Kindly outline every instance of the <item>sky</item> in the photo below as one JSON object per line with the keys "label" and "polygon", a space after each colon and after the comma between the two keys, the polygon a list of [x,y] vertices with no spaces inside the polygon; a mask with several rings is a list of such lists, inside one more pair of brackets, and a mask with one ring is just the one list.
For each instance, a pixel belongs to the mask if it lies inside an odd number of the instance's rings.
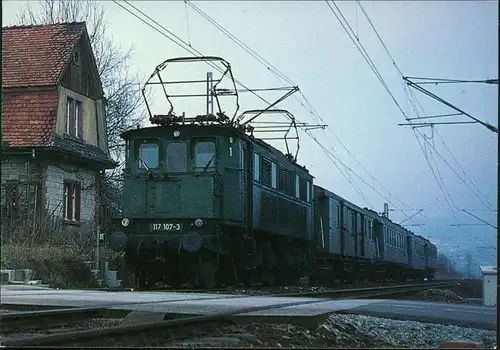
{"label": "sky", "polygon": [[[476,264],[496,264],[496,230],[489,226],[451,226],[459,224],[483,224],[465,210],[496,226],[498,136],[480,124],[446,125],[414,129],[397,125],[405,122],[405,117],[351,40],[325,1],[194,1],[194,5],[275,67],[301,89],[277,107],[289,110],[301,122],[328,124],[328,129],[309,131],[317,141],[301,131],[298,161],[309,169],[318,184],[361,206],[383,212],[384,203],[389,203],[391,220],[405,223],[410,230],[426,237],[460,261],[470,252]],[[401,76],[476,80],[498,78],[498,1],[365,1],[361,2],[339,1],[331,5],[337,14],[344,16],[403,111],[410,118],[456,112],[427,96],[405,85]],[[130,3],[205,55],[220,56],[229,62],[236,79],[251,88],[289,86],[231,40],[183,1],[136,1]],[[157,65],[166,59],[190,54],[113,2],[104,1],[109,36],[125,49],[133,47],[132,72],[138,73],[145,82]],[[476,84],[440,84],[422,86],[479,119],[498,127],[498,85]],[[202,63],[195,66],[177,66],[170,71],[169,79],[205,79],[207,71],[217,72]],[[2,1],[3,26],[14,24],[16,13],[26,5],[26,1]],[[176,112],[196,115],[204,112],[204,101],[190,102],[176,100]],[[250,93],[240,93],[240,111],[268,107]],[[153,93],[155,110],[168,112],[168,104],[156,89]],[[267,101],[275,101],[284,91],[261,93]],[[389,56],[364,14],[364,9],[394,60]],[[323,121],[319,121],[306,107],[301,92]],[[224,110],[234,111],[232,100],[225,100]],[[471,121],[466,116],[446,118],[450,121]],[[272,143],[284,151],[284,142]],[[119,2],[124,6],[139,14],[124,2]],[[424,210],[410,219],[420,209]]]}

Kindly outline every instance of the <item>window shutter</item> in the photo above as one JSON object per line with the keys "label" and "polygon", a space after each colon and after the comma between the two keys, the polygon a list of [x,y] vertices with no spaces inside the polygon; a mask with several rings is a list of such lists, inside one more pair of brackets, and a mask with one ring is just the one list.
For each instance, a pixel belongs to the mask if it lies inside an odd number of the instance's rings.
{"label": "window shutter", "polygon": [[75,196],[75,219],[78,223],[80,220],[81,202],[81,189],[80,185],[75,185],[75,192],[74,190]]}
{"label": "window shutter", "polygon": [[76,116],[78,119],[78,137],[81,139],[83,139],[83,103],[81,102],[77,102],[78,104],[78,115]]}

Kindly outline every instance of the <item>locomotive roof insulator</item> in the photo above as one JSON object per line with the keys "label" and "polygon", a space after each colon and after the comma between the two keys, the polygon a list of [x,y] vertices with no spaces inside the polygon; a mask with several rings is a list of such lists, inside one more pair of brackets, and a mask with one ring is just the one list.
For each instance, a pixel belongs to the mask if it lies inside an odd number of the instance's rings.
{"label": "locomotive roof insulator", "polygon": [[154,115],[151,119],[150,117],[150,122],[153,124],[162,125],[160,126],[172,125],[177,123],[181,123],[184,121],[185,117],[185,113],[184,112],[182,116],[176,116],[175,114],[172,113],[168,114],[162,115],[164,114]]}

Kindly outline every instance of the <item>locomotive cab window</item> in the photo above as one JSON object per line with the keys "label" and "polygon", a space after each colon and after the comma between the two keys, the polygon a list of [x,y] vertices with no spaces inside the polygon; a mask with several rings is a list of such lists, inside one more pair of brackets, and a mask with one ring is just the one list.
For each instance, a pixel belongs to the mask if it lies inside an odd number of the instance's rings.
{"label": "locomotive cab window", "polygon": [[157,140],[144,140],[139,144],[138,151],[138,167],[140,168],[151,169],[158,168],[159,164],[159,146]]}
{"label": "locomotive cab window", "polygon": [[166,151],[166,168],[168,172],[187,172],[187,147],[186,143],[180,142],[172,142],[167,144]]}
{"label": "locomotive cab window", "polygon": [[215,171],[216,155],[216,146],[214,141],[199,141],[195,143],[194,151],[195,171],[199,171],[203,172],[208,171]]}

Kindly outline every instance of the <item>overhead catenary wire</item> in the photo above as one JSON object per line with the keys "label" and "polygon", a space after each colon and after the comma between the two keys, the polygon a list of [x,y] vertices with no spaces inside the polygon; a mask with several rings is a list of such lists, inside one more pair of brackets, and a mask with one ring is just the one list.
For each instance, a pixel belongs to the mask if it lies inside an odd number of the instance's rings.
{"label": "overhead catenary wire", "polygon": [[[366,185],[371,186],[369,184]],[[393,206],[395,205],[391,203]],[[144,22],[142,19],[141,20]],[[267,100],[266,102],[268,103]],[[350,170],[352,171],[351,168]],[[155,27],[154,29],[156,29]],[[130,12],[130,11],[129,10],[129,12]],[[136,15],[136,17],[137,17],[137,16]],[[139,17],[139,19],[140,19],[140,18]],[[154,20],[153,19],[153,21],[154,21]],[[146,22],[145,21],[145,23],[146,23]],[[157,23],[157,22],[156,21],[156,23]],[[182,47],[182,46],[181,45],[181,47]],[[305,96],[304,95],[304,97],[305,97]],[[373,187],[372,188],[373,190]],[[389,200],[389,202],[390,202],[390,201]]]}
{"label": "overhead catenary wire", "polygon": [[[149,25],[148,23],[147,23],[143,20],[138,17],[139,19]],[[152,28],[158,31],[156,28],[155,29],[153,25]],[[163,33],[162,33],[163,35],[165,34]],[[267,100],[266,102],[268,103]],[[116,1],[115,2],[116,4]],[[118,3],[118,5],[119,5],[119,4]],[[129,12],[130,12],[130,11],[129,10]],[[132,12],[132,14],[133,14],[133,13]],[[136,15],[136,17],[137,17],[137,16]],[[150,24],[150,26],[151,26],[151,25]],[[170,39],[170,38],[169,37],[169,39]],[[305,99],[305,96],[304,97]]]}
{"label": "overhead catenary wire", "polygon": [[[123,1],[126,3],[144,16],[151,21],[171,35],[173,38],[159,30],[158,28],[152,25],[125,7],[115,0],[112,1],[140,20],[147,25],[167,38],[183,49],[195,56],[197,55],[203,56],[203,54],[199,51],[177,36],[173,33],[162,26],[156,21],[139,9],[125,0]],[[252,93],[268,105],[272,104],[260,96],[254,90],[250,89],[240,82],[235,79],[235,82],[239,85],[243,87],[248,91]],[[356,185],[352,187],[359,193],[362,198],[366,200],[366,198]],[[205,62],[219,71],[222,72],[220,68],[210,62]],[[341,173],[352,186],[352,181],[341,171]]]}
{"label": "overhead catenary wire", "polygon": [[[327,1],[328,6],[337,19],[344,29],[356,47],[384,87],[400,111],[407,121],[411,122],[406,114],[397,101],[380,74],[370,58],[368,54],[362,45],[358,40],[360,47],[358,47],[357,43],[351,36],[346,28],[341,21],[339,17]],[[441,184],[435,172],[419,139],[416,130],[412,129],[418,142],[421,149],[435,179],[448,205],[453,216],[457,220],[455,213],[453,209],[447,198],[446,191]],[[394,65],[397,69],[403,79],[401,71],[395,62],[380,36],[381,35],[377,35],[379,39],[383,44]],[[422,137],[426,143],[433,147],[429,142],[424,136],[424,135],[418,132]],[[338,10],[341,13],[340,9],[335,5]],[[372,24],[372,28],[376,31],[376,30]],[[434,148],[435,152],[438,153],[436,149]]]}
{"label": "overhead catenary wire", "polygon": [[[404,76],[398,65],[396,63],[393,57],[373,24],[366,11],[359,1],[357,2],[375,33],[384,48],[384,49],[390,58],[394,66],[397,70],[403,79]],[[435,148],[434,145],[430,144],[423,134],[419,133],[424,139],[424,141],[432,147],[435,152],[445,163],[457,176],[471,191],[476,196],[484,203],[484,198],[481,198],[481,195],[478,195],[469,185],[455,170],[446,160]],[[407,120],[411,123],[405,112],[401,109],[398,103],[396,104],[405,118]],[[410,89],[410,93],[416,101],[416,98]],[[395,99],[391,92],[390,94],[394,101]],[[383,84],[385,88],[387,84]],[[380,77],[380,74],[376,75]]]}
{"label": "overhead catenary wire", "polygon": [[[341,17],[346,21],[346,26],[344,24],[339,16],[327,0],[324,0],[327,4],[331,11],[337,19],[344,30],[348,35],[351,40],[355,46],[376,76],[381,83],[405,118],[408,121],[408,117],[398,102],[389,88],[375,65],[364,47],[360,41],[356,40],[352,37],[351,33],[354,33],[352,29],[336,4],[332,1],[335,7],[339,12]],[[414,129],[412,129],[423,153],[425,153],[423,146],[418,138]],[[351,34],[347,28],[346,27],[350,28]],[[429,159],[426,157],[427,161]]]}
{"label": "overhead catenary wire", "polygon": [[[141,14],[159,27],[168,33],[169,35],[166,34],[153,25],[152,25],[121,4],[118,0],[113,0],[113,2],[122,8],[165,37],[183,49],[187,51],[194,56],[204,56],[200,51],[191,46],[186,42],[160,24],[128,1],[127,0],[123,0],[125,3]],[[245,85],[238,80],[234,79],[235,83],[251,93],[265,103],[270,104],[270,102],[265,99],[254,91],[252,91]],[[204,62],[221,73],[225,72],[219,67],[213,63],[208,61]]]}
{"label": "overhead catenary wire", "polygon": [[[284,81],[288,84],[297,85],[289,78],[277,68],[251,48],[240,40],[238,38],[190,1],[186,2],[198,13],[211,24],[215,27],[264,66],[281,81]],[[346,151],[374,181],[378,185],[392,197],[394,198],[393,194],[384,187],[359,161],[333,131],[328,125],[327,128]],[[306,104],[305,106],[296,96],[291,96],[294,98],[315,118],[319,119],[323,124],[327,124],[316,111],[302,91],[299,91]],[[407,208],[412,208],[398,199],[397,201]],[[331,145],[330,138],[326,137],[331,146],[333,151],[333,145]],[[396,207],[393,203],[389,203],[395,207]],[[315,142],[319,142],[316,138]],[[373,190],[373,186],[369,185]]]}
{"label": "overhead catenary wire", "polygon": [[[364,10],[361,4],[358,1],[358,4],[362,9],[364,13],[371,25],[373,30],[375,31],[384,48],[391,59],[394,65],[400,74],[403,79],[404,77],[402,73],[386,46],[373,24],[369,18],[368,14]],[[424,139],[434,150],[445,162],[455,173],[457,175],[453,168],[449,165],[443,157],[435,149],[432,144],[431,144],[423,137]],[[430,166],[431,170],[435,176],[434,170],[433,172],[432,167],[432,166],[428,160],[427,158],[428,165]],[[408,118],[402,109],[400,108],[401,111],[404,117],[408,120]],[[456,217],[453,210],[450,204],[450,208],[452,213],[454,217]],[[441,189],[445,198],[446,200],[446,195],[444,190],[442,189]],[[462,228],[460,228],[463,232],[467,234]],[[416,106],[414,106],[414,110],[416,111]],[[436,177],[436,180],[439,185],[439,182]],[[400,106],[397,103],[398,107]],[[392,95],[391,93],[391,97],[393,97]],[[461,179],[460,175],[459,178]],[[478,239],[477,237],[474,238]],[[423,136],[422,133],[421,136]]]}

